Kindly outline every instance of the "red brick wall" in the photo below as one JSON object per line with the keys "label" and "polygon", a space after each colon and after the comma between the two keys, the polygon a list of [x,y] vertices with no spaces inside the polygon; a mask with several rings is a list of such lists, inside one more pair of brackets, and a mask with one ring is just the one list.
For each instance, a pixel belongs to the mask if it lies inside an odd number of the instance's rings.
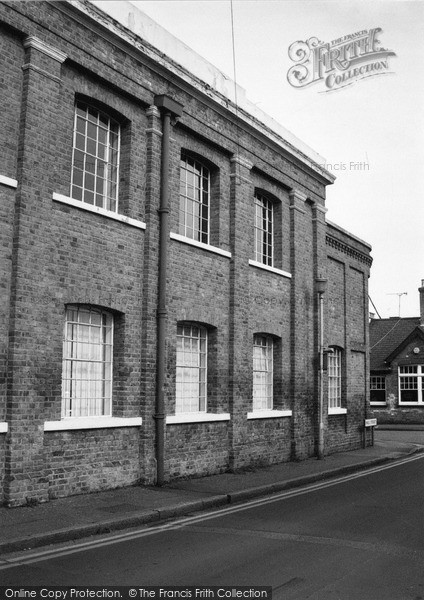
{"label": "red brick wall", "polygon": [[128,429],[106,429],[59,432],[46,432],[44,436],[45,477],[48,481],[48,487],[47,498],[51,499],[71,495],[115,488],[137,483],[141,481],[139,436],[137,427]]}
{"label": "red brick wall", "polygon": [[[17,192],[0,184],[0,291],[4,297],[0,322],[1,340],[8,340],[9,358],[6,389],[6,341],[0,350],[0,418],[10,422],[10,432],[0,437],[6,444],[5,467],[4,497],[10,505],[155,480],[155,400],[156,394],[158,257],[162,127],[160,113],[153,105],[155,94],[167,94],[184,105],[183,117],[172,128],[170,150],[170,232],[178,233],[179,160],[183,150],[203,159],[212,169],[211,245],[231,253],[231,258],[169,238],[167,289],[167,324],[165,401],[168,416],[175,412],[175,354],[177,322],[196,321],[208,327],[214,363],[210,370],[208,407],[211,412],[230,413],[230,421],[168,424],[165,428],[165,478],[207,474],[311,456],[316,452],[317,404],[317,301],[314,284],[317,276],[330,279],[326,302],[326,342],[342,346],[345,352],[344,387],[348,414],[328,418],[327,452],[358,447],[367,398],[365,371],[367,364],[366,302],[369,248],[337,228],[324,225],[325,181],[259,132],[255,135],[206,94],[155,67],[138,51],[97,34],[93,21],[87,29],[81,16],[65,3],[1,3],[0,20],[16,28],[13,35],[7,25],[0,32],[3,54],[8,57],[6,75],[10,92],[3,98],[7,124],[0,150],[2,175],[18,179]],[[141,427],[44,432],[44,423],[61,419],[62,336],[65,308],[68,303],[84,303],[109,309],[115,316],[113,416],[144,418]],[[53,194],[69,195],[75,98],[82,98],[103,108],[121,123],[120,214],[147,224],[145,230],[53,200]],[[263,419],[246,419],[252,408],[252,357],[254,333],[270,334],[275,339],[275,408],[293,411],[291,416]],[[270,194],[276,204],[276,267],[285,271],[284,275],[248,265],[253,256],[254,189]],[[31,34],[68,56],[63,60],[30,46],[24,53],[22,42]],[[325,243],[326,229],[331,230],[332,244]]]}
{"label": "red brick wall", "polygon": [[[16,33],[1,24],[0,29],[0,50],[2,58],[2,84],[0,88],[0,104],[2,108],[2,126],[0,130],[1,166],[0,175],[11,180],[16,180],[17,174],[17,140],[19,128],[21,90],[22,86],[22,68],[24,53],[21,40],[16,37]],[[9,327],[11,287],[13,235],[16,189],[10,186],[0,182],[0,422],[6,422],[7,367],[8,359]],[[0,490],[2,489],[5,475],[6,433],[0,433]]]}
{"label": "red brick wall", "polygon": [[328,452],[358,448],[363,444],[364,419],[370,416],[369,398],[368,312],[367,314],[368,281],[370,262],[367,256],[368,251],[362,243],[331,224],[328,228],[327,242],[329,283],[326,304],[326,317],[328,324],[325,344],[341,347],[343,356],[342,393],[342,406],[348,409],[346,414],[327,416],[328,432],[326,442]]}

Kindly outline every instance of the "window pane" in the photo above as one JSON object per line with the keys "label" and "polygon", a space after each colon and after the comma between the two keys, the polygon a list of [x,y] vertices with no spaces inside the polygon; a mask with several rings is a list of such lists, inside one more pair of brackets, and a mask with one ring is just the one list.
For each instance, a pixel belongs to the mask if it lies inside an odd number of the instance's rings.
{"label": "window pane", "polygon": [[385,381],[385,377],[381,376],[371,376],[370,381],[370,402],[374,402],[385,403],[386,401]]}
{"label": "window pane", "polygon": [[399,379],[400,403],[423,403],[424,371],[424,367],[420,365],[405,365],[399,367]]}
{"label": "window pane", "polygon": [[94,193],[90,191],[86,190],[84,193],[84,202],[88,203],[89,204],[94,204]]}
{"label": "window pane", "polygon": [[87,139],[86,148],[87,153],[93,156],[97,155],[96,154],[96,142],[95,140]]}
{"label": "window pane", "polygon": [[410,402],[417,403],[418,401],[418,390],[408,389],[403,389],[405,390],[401,390],[401,401],[404,402]]}
{"label": "window pane", "polygon": [[77,133],[75,137],[75,148],[80,150],[83,151],[85,150],[85,139],[84,135]]}
{"label": "window pane", "polygon": [[96,140],[97,138],[97,128],[98,130],[97,124],[96,124],[89,122],[88,121],[87,128],[87,136],[92,140]]}
{"label": "window pane", "polygon": [[73,172],[73,182],[72,180],[73,185],[80,187],[84,186],[83,185],[83,171],[80,170],[75,168]]}
{"label": "window pane", "polygon": [[94,191],[95,178],[94,175],[90,174],[91,173],[86,172],[85,177],[85,188],[89,190],[90,191]]}

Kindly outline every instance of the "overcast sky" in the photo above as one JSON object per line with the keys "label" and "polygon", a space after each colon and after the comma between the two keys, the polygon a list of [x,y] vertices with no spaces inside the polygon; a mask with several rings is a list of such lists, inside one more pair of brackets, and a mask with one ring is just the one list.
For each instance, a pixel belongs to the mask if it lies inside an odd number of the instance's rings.
{"label": "overcast sky", "polygon": [[[370,295],[381,317],[397,316],[399,311],[399,294],[406,292],[400,299],[401,316],[419,316],[418,288],[424,275],[424,217],[422,176],[424,172],[424,67],[424,1],[357,0],[233,0],[235,55],[235,71],[237,83],[245,88],[249,99],[322,155],[337,178],[335,183],[327,188],[327,218],[371,244],[373,260],[370,282]],[[328,93],[323,82],[297,89],[288,83],[287,72],[294,64],[287,53],[291,44],[315,37],[326,44],[355,32],[380,28],[378,47],[396,53],[387,59],[389,67],[384,74],[355,81],[343,88]],[[133,3],[165,28],[228,75],[234,78],[234,68],[230,0],[142,0]]]}

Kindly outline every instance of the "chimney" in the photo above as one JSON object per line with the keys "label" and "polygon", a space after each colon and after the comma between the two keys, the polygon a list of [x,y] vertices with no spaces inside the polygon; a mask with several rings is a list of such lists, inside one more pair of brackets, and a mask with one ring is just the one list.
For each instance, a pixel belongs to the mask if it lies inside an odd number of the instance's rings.
{"label": "chimney", "polygon": [[420,326],[424,327],[424,279],[422,280],[421,281],[421,286],[418,290],[420,295]]}

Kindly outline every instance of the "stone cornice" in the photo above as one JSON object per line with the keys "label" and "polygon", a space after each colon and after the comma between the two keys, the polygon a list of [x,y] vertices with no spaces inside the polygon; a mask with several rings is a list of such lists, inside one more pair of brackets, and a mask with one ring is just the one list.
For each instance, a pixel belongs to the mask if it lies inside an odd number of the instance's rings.
{"label": "stone cornice", "polygon": [[352,258],[370,267],[372,263],[372,258],[368,255],[356,249],[344,242],[328,234],[326,236],[326,245]]}

